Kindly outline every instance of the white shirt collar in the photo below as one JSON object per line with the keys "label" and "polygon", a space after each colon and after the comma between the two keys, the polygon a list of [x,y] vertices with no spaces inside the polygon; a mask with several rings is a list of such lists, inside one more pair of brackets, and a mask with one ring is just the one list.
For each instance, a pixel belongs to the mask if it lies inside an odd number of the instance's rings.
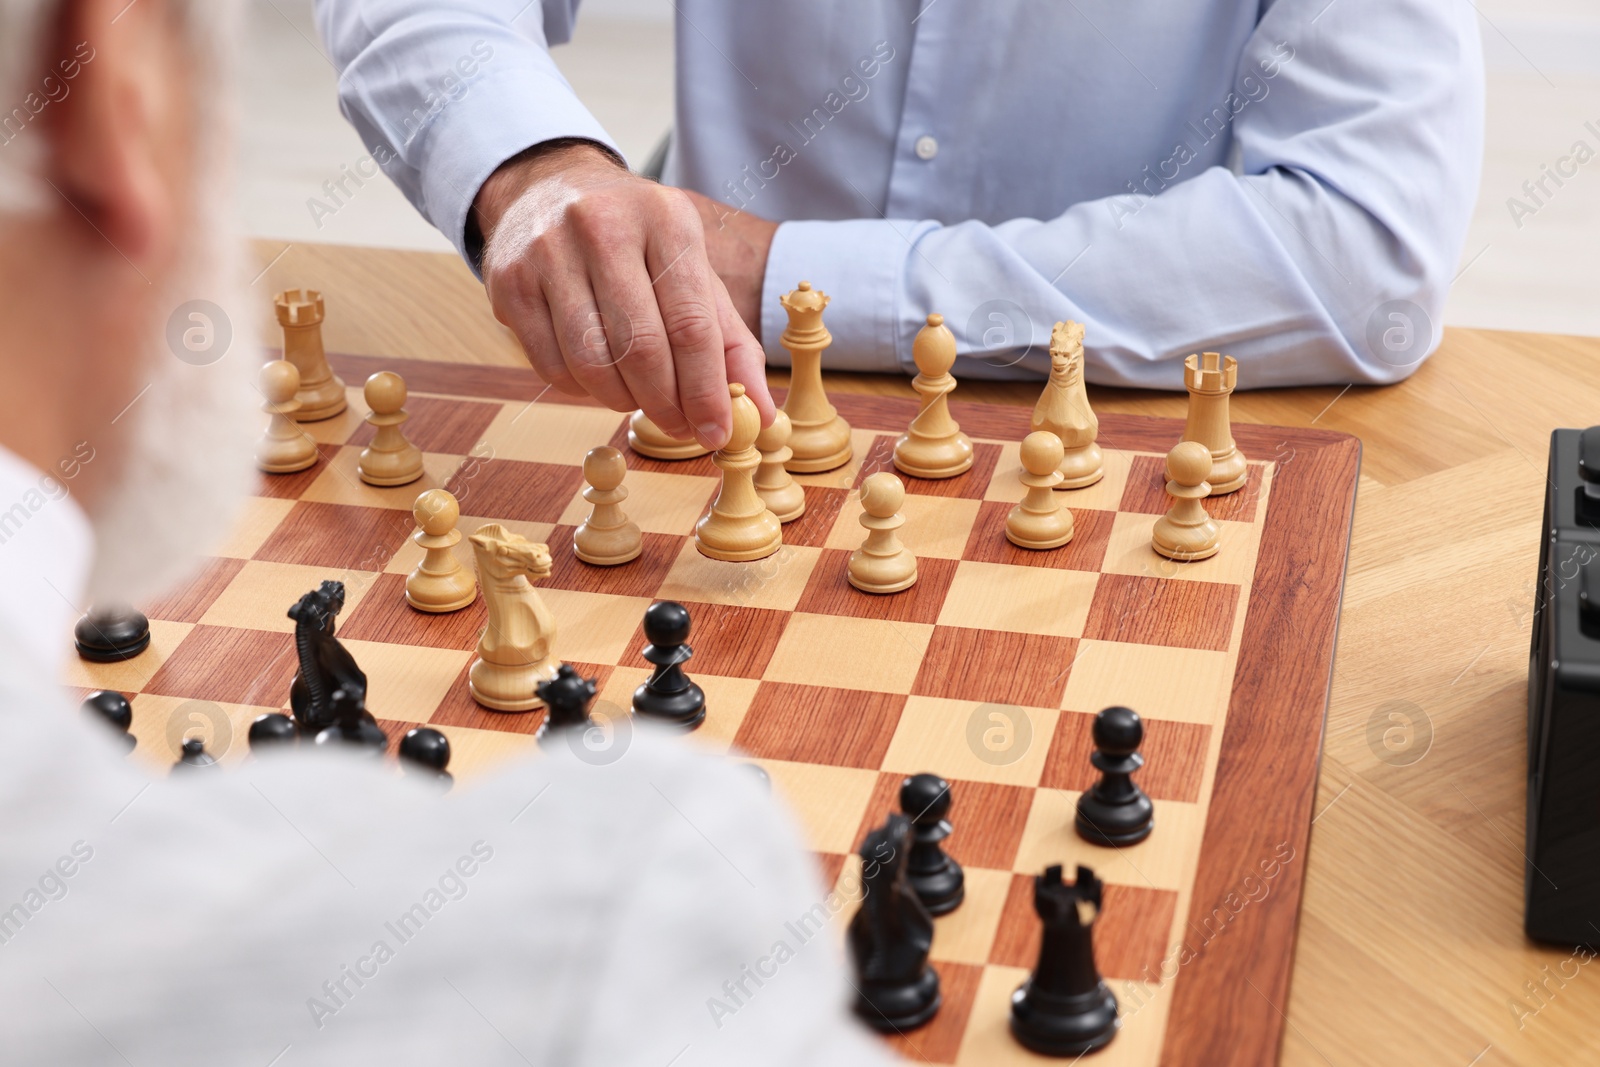
{"label": "white shirt collar", "polygon": [[93,553],[94,536],[88,518],[70,494],[70,482],[46,473],[0,446],[0,629],[7,644],[40,672],[43,681],[56,682],[70,648],[71,627],[84,608],[85,587]]}

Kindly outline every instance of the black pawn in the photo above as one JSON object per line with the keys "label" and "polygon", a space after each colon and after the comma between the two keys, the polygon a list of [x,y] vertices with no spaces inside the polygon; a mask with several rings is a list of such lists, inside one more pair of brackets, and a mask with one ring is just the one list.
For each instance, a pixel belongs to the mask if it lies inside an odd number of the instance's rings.
{"label": "black pawn", "polygon": [[328,697],[334,723],[317,733],[314,743],[319,746],[346,746],[374,757],[382,755],[387,749],[388,739],[364,706],[364,693],[351,689],[339,688]]}
{"label": "black pawn", "polygon": [[293,719],[281,713],[271,712],[257,717],[252,723],[248,732],[248,741],[252,752],[285,748],[292,745],[298,740],[299,732]]}
{"label": "black pawn", "polygon": [[191,737],[184,740],[181,747],[181,756],[173,766],[175,771],[193,768],[201,768],[216,765],[217,760],[205,751],[204,742],[201,738]]}
{"label": "black pawn", "polygon": [[96,690],[87,695],[81,705],[82,710],[109,724],[131,752],[137,746],[137,740],[130,732],[132,716],[131,704],[124,694],[109,690]]}
{"label": "black pawn", "polygon": [[631,707],[634,713],[689,729],[697,727],[705,718],[705,698],[702,689],[689,679],[681,667],[693,654],[687,643],[691,622],[688,610],[677,602],[661,601],[651,605],[645,612],[642,629],[649,644],[641,651],[642,657],[655,666],[651,677],[634,691]]}
{"label": "black pawn", "polygon": [[[1060,1057],[1079,1056],[1103,1047],[1115,1037],[1120,1026],[1117,1000],[1098,974],[1093,955],[1093,928],[1101,903],[1102,885],[1090,868],[1079,866],[1075,884],[1063,885],[1061,865],[1054,865],[1036,878],[1034,906],[1044,926],[1036,969],[1013,994],[1010,1021],[1012,1032],[1025,1047],[1041,1054]],[[1085,921],[1079,903],[1093,904],[1091,916]]]}
{"label": "black pawn", "polygon": [[1090,756],[1093,766],[1102,772],[1100,782],[1080,796],[1077,807],[1076,828],[1081,837],[1092,843],[1114,847],[1132,845],[1148,837],[1153,827],[1153,806],[1151,800],[1131,779],[1131,775],[1143,766],[1144,760],[1138,751],[1143,735],[1142,721],[1137,713],[1125,707],[1113,706],[1103,710],[1097,715],[1093,728],[1093,740],[1097,750]]}
{"label": "black pawn", "polygon": [[964,898],[964,872],[960,865],[943,852],[941,842],[953,832],[948,817],[952,801],[949,783],[937,775],[924,773],[905,778],[899,797],[902,812],[913,820],[912,842],[908,860],[908,881],[929,913],[934,916],[947,914],[959,906]]}
{"label": "black pawn", "polygon": [[403,768],[409,773],[432,777],[445,784],[451,783],[452,778],[447,769],[451,756],[451,748],[447,736],[437,729],[424,726],[411,729],[403,737],[399,746],[399,754]]}
{"label": "black pawn", "polygon": [[130,608],[104,608],[94,607],[77,622],[74,632],[76,649],[81,658],[95,662],[114,662],[129,659],[144,651],[150,643],[150,630],[147,616]]}
{"label": "black pawn", "polygon": [[556,732],[576,728],[587,728],[593,725],[588,709],[598,687],[596,679],[584,679],[570,664],[562,663],[558,668],[556,676],[536,685],[536,694],[546,705],[546,717],[535,735],[541,745],[547,743]]}

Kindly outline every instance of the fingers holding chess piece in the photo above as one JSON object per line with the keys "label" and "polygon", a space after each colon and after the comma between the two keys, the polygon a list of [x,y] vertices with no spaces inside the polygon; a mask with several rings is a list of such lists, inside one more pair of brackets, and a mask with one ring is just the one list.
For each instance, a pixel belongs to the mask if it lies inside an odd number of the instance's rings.
{"label": "fingers holding chess piece", "polygon": [[794,481],[785,465],[793,456],[789,443],[792,432],[792,424],[787,413],[781,408],[776,411],[773,422],[757,435],[755,446],[760,453],[761,460],[754,476],[756,492],[781,523],[788,523],[800,517],[805,512],[806,502],[803,487]]}
{"label": "fingers holding chess piece", "polygon": [[916,556],[900,542],[897,532],[905,520],[899,512],[904,502],[905,492],[903,483],[893,473],[881,471],[869,476],[862,484],[860,495],[863,512],[859,521],[868,532],[863,544],[849,556],[847,575],[849,583],[864,592],[885,594],[903,591],[913,585],[918,577]]}
{"label": "fingers holding chess piece", "polygon": [[1144,840],[1152,831],[1154,814],[1152,801],[1130,777],[1145,764],[1138,750],[1144,738],[1141,716],[1127,707],[1113,706],[1103,710],[1096,716],[1092,733],[1095,749],[1090,761],[1102,776],[1092,788],[1081,795],[1077,805],[1075,825],[1080,836],[1093,843],[1111,847],[1132,845]]}
{"label": "fingers holding chess piece", "polygon": [[630,562],[642,553],[643,543],[641,529],[627,517],[621,505],[628,495],[628,489],[622,484],[627,471],[625,458],[619,450],[610,446],[600,446],[590,450],[584,459],[583,474],[588,486],[583,492],[584,499],[593,505],[590,514],[574,533],[574,552],[579,559],[592,565],[609,566]]}
{"label": "fingers holding chess piece", "polygon": [[364,397],[370,410],[365,419],[376,431],[372,441],[360,454],[357,468],[361,479],[369,484],[382,487],[404,485],[416,480],[424,474],[421,451],[406,439],[401,428],[409,416],[404,407],[407,397],[406,386],[401,376],[384,370],[369,377],[364,388]]}
{"label": "fingers holding chess piece", "polygon": [[1180,561],[1202,560],[1216,554],[1220,544],[1220,527],[1204,508],[1204,500],[1211,493],[1207,479],[1212,467],[1211,451],[1199,442],[1183,441],[1168,453],[1167,464],[1168,481],[1166,489],[1174,501],[1169,511],[1155,522],[1152,538],[1152,548],[1163,556]]}
{"label": "fingers holding chess piece", "polygon": [[1036,431],[1028,435],[1021,444],[1022,482],[1026,488],[1024,499],[1009,512],[1005,528],[1006,538],[1020,547],[1039,550],[1056,548],[1069,543],[1074,535],[1073,514],[1052,490],[1063,481],[1059,469],[1064,452],[1061,440],[1049,431]]}
{"label": "fingers holding chess piece", "polygon": [[456,527],[459,517],[459,505],[455,497],[444,489],[432,489],[418,495],[413,507],[413,517],[419,528],[411,539],[425,551],[424,559],[406,576],[405,596],[408,603],[418,610],[431,613],[446,613],[462,609],[472,603],[476,596],[476,582],[473,572],[462,565],[453,550],[463,537]]}
{"label": "fingers holding chess piece", "polygon": [[294,365],[286,360],[277,360],[264,363],[259,376],[259,387],[265,399],[262,409],[268,416],[268,422],[256,448],[257,466],[266,473],[290,473],[303,470],[315,464],[319,456],[315,440],[299,428],[293,417],[301,405],[295,396],[300,386],[300,375]]}
{"label": "fingers holding chess piece", "polygon": [[958,384],[950,372],[957,356],[956,340],[940,314],[930,314],[914,339],[913,358],[920,372],[911,383],[921,398],[921,406],[906,432],[899,437],[894,447],[893,462],[898,469],[913,477],[939,479],[955,477],[969,470],[974,462],[973,445],[949,411],[949,395]]}

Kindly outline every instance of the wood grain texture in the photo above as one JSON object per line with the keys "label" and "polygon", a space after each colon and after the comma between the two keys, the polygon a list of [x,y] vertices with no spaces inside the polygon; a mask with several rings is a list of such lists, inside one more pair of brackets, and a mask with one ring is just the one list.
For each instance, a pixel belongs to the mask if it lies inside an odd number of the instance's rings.
{"label": "wood grain texture", "polygon": [[[1144,740],[1140,750],[1146,765],[1134,775],[1134,781],[1153,799],[1192,803],[1200,799],[1201,783],[1211,728],[1203,724],[1146,718]],[[1041,782],[1044,787],[1080,792],[1091,789],[1101,776],[1088,760],[1094,749],[1092,730],[1095,713],[1065,711],[1058,720]]]}
{"label": "wood grain texture", "polygon": [[[952,804],[949,820],[956,829],[944,842],[944,851],[963,866],[1007,871],[1013,867],[1024,833],[1033,798],[1034,788],[994,783],[952,780],[950,792]],[[858,845],[870,830],[883,825],[888,814],[900,811],[899,793],[906,775],[884,772],[879,775],[856,836]]]}
{"label": "wood grain texture", "polygon": [[[1103,888],[1103,904],[1095,931],[1096,962],[1104,978],[1133,980],[1160,973],[1161,959],[1167,950],[1164,931],[1169,929],[1178,894],[1168,890],[1108,883]],[[1031,875],[1014,874],[990,957],[990,962],[1031,969],[1038,959],[1042,926],[1034,908],[1035,877]],[[1184,1062],[1204,1063],[1214,1067],[1220,1062],[1243,1063],[1252,1061],[1231,1058],[1218,1060],[1218,1050],[1227,1046],[1212,1046],[1205,1050],[1191,1049],[1192,1058]],[[1172,1047],[1174,1022],[1169,1022],[1167,1047]],[[1063,873],[1068,882],[1076,876],[1070,868]]]}
{"label": "wood grain texture", "polygon": [[878,768],[893,736],[906,698],[900,694],[874,693],[763,681],[734,741],[744,751],[761,758],[867,769]]}
{"label": "wood grain texture", "polygon": [[1238,596],[1237,586],[1197,581],[1175,581],[1138,575],[1101,574],[1083,634],[1089,639],[1154,644],[1219,651],[1228,649]]}
{"label": "wood grain texture", "polygon": [[963,556],[967,559],[1013,566],[1035,566],[1096,572],[1100,570],[1108,545],[1116,513],[1091,509],[1071,508],[1074,522],[1073,540],[1061,548],[1042,552],[1018,547],[1005,537],[1006,520],[1014,504],[986,500],[981,506]]}

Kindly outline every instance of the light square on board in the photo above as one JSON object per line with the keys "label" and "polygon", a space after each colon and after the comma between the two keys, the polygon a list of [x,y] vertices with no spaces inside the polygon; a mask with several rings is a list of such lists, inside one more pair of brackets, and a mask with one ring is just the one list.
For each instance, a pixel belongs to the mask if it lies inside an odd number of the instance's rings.
{"label": "light square on board", "polygon": [[276,706],[246,705],[198,700],[186,697],[144,694],[130,703],[133,719],[129,732],[142,739],[131,757],[148,767],[153,774],[167,774],[181,755],[183,741],[190,737],[202,739],[207,753],[226,767],[242,763],[248,755],[248,730],[255,717],[278,710]]}
{"label": "light square on board", "polygon": [[[912,691],[922,695],[964,700],[1045,707],[1057,707],[1076,654],[1076,639],[1038,634],[980,630],[941,624],[934,629]],[[989,670],[975,669],[979,665],[989,665]]]}
{"label": "light square on board", "polygon": [[[1134,459],[1118,510],[1131,513],[1164,514],[1172,504],[1166,489],[1165,456],[1137,455]],[[1216,519],[1249,523],[1255,520],[1267,464],[1258,462],[1247,463],[1246,484],[1232,493],[1208,497],[1205,502],[1207,511]]]}
{"label": "light square on board", "polygon": [[[1199,800],[1209,755],[1212,728],[1203,724],[1157,719],[1144,721],[1144,739],[1139,749],[1145,764],[1134,776],[1134,781],[1153,799],[1193,803]],[[1092,736],[1095,713],[1066,711],[1060,716],[1040,783],[1042,787],[1077,792],[1092,788],[1102,777],[1089,760],[1095,749]]]}
{"label": "light square on board", "polygon": [[620,424],[624,424],[628,416],[603,407],[535,402],[504,404],[481,435],[482,445],[478,454],[486,458],[580,467],[587,452],[594,447],[608,443]]}
{"label": "light square on board", "polygon": [[[679,601],[690,612],[691,628],[689,644],[694,654],[687,669],[692,675],[708,674],[754,679],[762,677],[789,619],[789,613],[771,609]],[[630,662],[644,663],[638,656],[646,644],[642,615],[628,645]]]}
{"label": "light square on board", "polygon": [[865,769],[762,760],[761,764],[772,779],[775,792],[798,818],[805,833],[807,846],[814,851],[844,855],[854,853],[856,848],[854,837],[861,813],[870,796],[877,777],[876,772]]}
{"label": "light square on board", "polygon": [[557,523],[573,497],[582,487],[581,467],[556,465],[504,459],[482,460],[469,456],[454,473],[446,487],[456,498],[463,513],[489,515],[501,520]]}
{"label": "light square on board", "polygon": [[1232,690],[1234,658],[1229,653],[1164,646],[1085,640],[1081,644],[1060,706],[1076,710],[1093,711],[1118,703],[1132,708],[1146,719],[1160,718],[1222,726]]}
{"label": "light square on board", "polygon": [[[950,786],[951,807],[948,817],[956,831],[941,844],[945,852],[967,868],[1011,869],[1026,825],[1034,791],[1031,787],[946,778]],[[879,776],[858,832],[858,841],[864,840],[868,831],[883,824],[891,812],[902,811],[898,797],[907,774],[885,771]],[[921,812],[905,811],[914,817]]]}
{"label": "light square on board", "polygon": [[937,620],[941,625],[1069,637],[1081,636],[1098,578],[1097,574],[1081,571],[1015,567],[964,560],[959,563]]}
{"label": "light square on board", "polygon": [[[979,511],[979,501],[975,499],[957,499],[907,494],[900,513],[906,521],[897,533],[903,545],[921,560],[931,557],[954,559],[961,558]],[[859,520],[863,513],[858,494],[842,506],[826,543],[827,548],[854,550],[863,543],[866,533]]]}
{"label": "light square on board", "polygon": [[850,553],[842,549],[825,549],[795,610],[802,612],[931,624],[939,619],[941,608],[957,568],[957,561],[935,557],[919,558],[917,580],[911,588],[894,594],[876,594],[864,592],[851,585],[848,579],[848,561]]}
{"label": "light square on board", "polygon": [[1069,871],[1079,864],[1090,866],[1105,882],[1180,891],[1193,880],[1204,830],[1204,810],[1201,805],[1155,799],[1155,829],[1142,843],[1119,848],[1109,848],[1086,841],[1074,829],[1079,792],[1042,788],[1036,791],[1014,865],[1015,871],[1037,873],[1052,863],[1063,863]]}
{"label": "light square on board", "polygon": [[[130,660],[102,663],[88,662],[74,654],[67,657],[63,681],[65,685],[87,689],[113,689],[129,695],[151,691],[149,685],[181,647],[196,626],[191,623],[166,621],[152,618],[150,622],[151,641],[146,650]],[[63,634],[62,639],[63,647],[70,647],[72,634]]]}
{"label": "light square on board", "polygon": [[1059,712],[1053,709],[914,696],[906,701],[898,726],[882,765],[884,771],[906,776],[935,768],[948,780],[1034,787],[1040,778]]}
{"label": "light square on board", "polygon": [[[453,777],[459,781],[475,780],[498,766],[514,760],[529,760],[537,757],[538,746],[531,736],[442,724],[433,724],[449,739],[451,751],[449,770]],[[387,730],[394,744],[415,724],[401,723],[393,730]]]}
{"label": "light square on board", "polygon": [[[198,625],[187,627],[182,639],[143,685],[126,689],[228,703],[273,707],[288,707],[290,684],[298,665],[293,640],[283,634],[259,630]],[[152,648],[125,666],[143,661],[155,648],[156,623],[152,622]]]}
{"label": "light square on board", "polygon": [[[456,397],[440,397],[410,394],[404,406],[408,416],[401,428],[406,439],[423,452],[462,455],[471,452],[504,407],[500,403],[479,401]],[[377,430],[363,421],[348,437],[347,445],[363,447],[370,443]],[[362,409],[366,411],[363,397]]]}
{"label": "light square on board", "polygon": [[[305,594],[318,588],[330,575],[326,568],[252,560],[244,563],[232,580],[220,593],[198,621],[209,626],[232,627],[288,634],[293,632],[296,623],[288,617],[288,610]],[[345,619],[360,605],[370,585],[368,580],[348,580],[359,576],[344,573],[345,583]]]}
{"label": "light square on board", "polygon": [[250,559],[294,507],[293,499],[276,499],[258,496],[246,497],[227,539],[214,552],[215,556],[239,559]]}
{"label": "light square on board", "polygon": [[365,425],[364,418],[368,410],[364,400],[363,382],[346,383],[345,393],[347,404],[346,408],[335,416],[310,422],[297,422],[300,428],[319,443],[343,445],[356,432]]}
{"label": "light square on board", "polygon": [[[1098,483],[1079,489],[1057,491],[1064,505],[1076,509],[1115,511],[1119,509],[1135,454],[1102,447],[1104,475]],[[1014,504],[1022,500],[1026,490],[1021,480],[1020,440],[1002,444],[993,475],[984,493],[984,499]]]}
{"label": "light square on board", "polygon": [[759,758],[803,763],[853,767],[875,770],[881,763],[896,728],[905,699],[904,695],[763,681],[760,685],[735,739],[737,747]]}
{"label": "light square on board", "polygon": [[1157,516],[1118,512],[1109,535],[1101,568],[1104,572],[1183,581],[1219,582],[1240,585],[1249,583],[1256,569],[1261,526],[1232,522],[1218,522],[1220,547],[1214,556],[1203,560],[1174,561],[1157,553],[1152,546],[1152,535]]}
{"label": "light square on board", "polygon": [[963,870],[965,897],[957,908],[936,921],[930,959],[983,965],[988,962],[988,957],[1010,887],[1012,876],[1009,870],[994,870],[968,866]]}
{"label": "light square on board", "polygon": [[880,471],[888,471],[895,474],[905,484],[908,495],[924,495],[949,498],[982,499],[992,478],[1001,449],[999,444],[974,442],[972,467],[961,475],[944,479],[924,479],[909,475],[897,468],[893,461],[893,453],[899,434],[883,434],[876,436],[857,473],[854,487],[858,489],[865,478]]}
{"label": "light square on board", "polygon": [[1238,585],[1196,581],[1182,582],[1170,579],[1114,574],[1101,574],[1083,633],[1087,639],[1132,643],[1155,644],[1220,651],[1230,648],[1237,612],[1239,592]]}
{"label": "light square on board", "polygon": [[463,667],[470,662],[473,653],[459,650],[396,645],[350,639],[343,642],[368,677],[367,709],[377,717],[404,722],[425,723],[429,721]]}
{"label": "light square on board", "polygon": [[[629,494],[622,504],[624,513],[645,532],[669,535],[677,539],[692,531],[696,523],[709,506],[719,487],[719,479],[643,470],[628,472],[623,483]],[[559,520],[562,524],[575,527],[587,519],[594,506],[578,494],[572,498]]]}
{"label": "light square on board", "polygon": [[409,511],[299,501],[255,553],[256,560],[303,565],[335,571],[360,570],[378,572],[412,531],[413,521]]}
{"label": "light square on board", "polygon": [[676,562],[656,595],[663,599],[793,611],[820,556],[820,549],[785,545],[766,559],[744,563],[733,563],[710,559],[699,552],[691,538],[685,538]]}
{"label": "light square on board", "polygon": [[427,613],[413,608],[405,598],[405,578],[396,574],[384,574],[378,576],[362,597],[359,606],[347,606],[337,629],[340,638],[462,650],[474,648],[487,620],[487,612],[481,596],[462,609],[446,613]]}
{"label": "light square on board", "polygon": [[185,585],[172,589],[168,594],[143,608],[147,618],[181,622],[198,622],[217,598],[229,585],[245,565],[245,560],[224,557],[211,559]]}
{"label": "light square on board", "polygon": [[910,692],[934,627],[924,624],[795,613],[791,617],[765,674],[767,680],[901,694]]}
{"label": "light square on board", "polygon": [[299,496],[303,500],[334,504],[346,504],[411,512],[417,496],[428,490],[443,487],[463,460],[460,454],[423,453],[423,476],[405,485],[386,487],[372,486],[361,480],[358,467],[361,449],[354,446],[345,446],[332,455],[320,474]]}
{"label": "light square on board", "polygon": [[1104,511],[1070,508],[1074,522],[1073,539],[1057,549],[1038,550],[1024,549],[1012,543],[1005,535],[1006,522],[1013,505],[985,500],[981,506],[962,555],[963,559],[1022,568],[1063,569],[1093,572],[1101,570],[1116,514]]}
{"label": "light square on board", "polygon": [[556,621],[555,654],[562,659],[602,664],[633,662],[629,639],[650,602],[649,598],[542,588],[538,591]]}
{"label": "light square on board", "polygon": [[[1170,890],[1123,884],[1106,883],[1094,934],[1096,967],[1106,979],[1136,979],[1145,973],[1158,974],[1169,945],[1178,894]],[[992,951],[991,962],[1005,966],[1030,967],[1036,962],[1043,929],[1033,905],[1035,876],[1021,873],[1014,875]],[[1068,866],[1063,872],[1063,880],[1070,883],[1076,876],[1075,868]]]}

